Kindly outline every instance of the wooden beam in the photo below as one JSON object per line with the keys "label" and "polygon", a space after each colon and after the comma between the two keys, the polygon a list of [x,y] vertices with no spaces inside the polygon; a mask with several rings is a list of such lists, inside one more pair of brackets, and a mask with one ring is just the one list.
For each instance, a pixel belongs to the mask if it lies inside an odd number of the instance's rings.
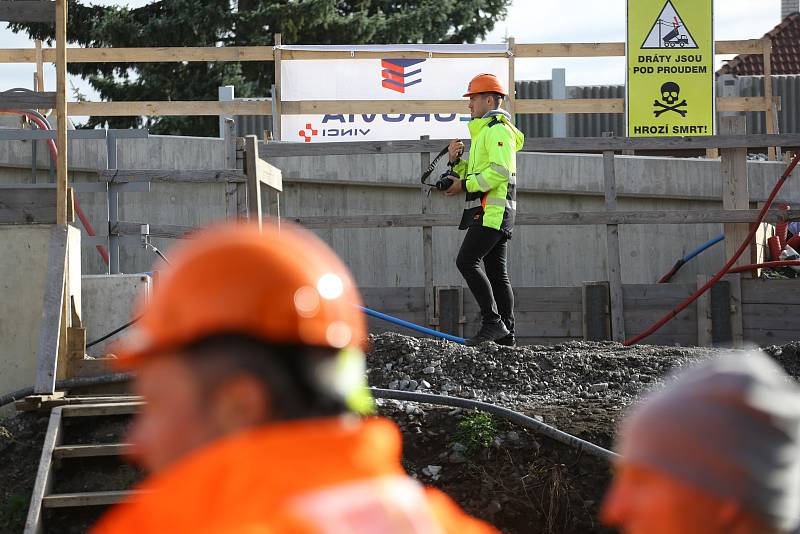
{"label": "wooden beam", "polygon": [[143,490],[130,490],[128,491],[108,491],[77,493],[55,494],[46,496],[42,501],[42,507],[49,508],[82,507],[93,506],[106,506],[116,504],[126,499],[148,493]]}
{"label": "wooden beam", "polygon": [[141,407],[145,404],[144,401],[134,401],[132,402],[117,402],[101,404],[77,405],[69,405],[61,407],[62,413],[62,417],[88,417],[118,415],[128,415],[138,413]]}
{"label": "wooden beam", "polygon": [[733,54],[737,55],[742,54],[755,54],[760,53],[763,49],[760,39],[751,39],[749,40],[727,40],[717,41],[715,46],[717,55],[726,54]]}
{"label": "wooden beam", "polygon": [[451,53],[416,51],[399,51],[391,52],[369,51],[305,50],[295,50],[281,49],[282,60],[308,60],[331,59],[412,59],[419,58],[423,59],[436,58],[506,58],[508,54],[504,51],[487,53],[483,51]]}
{"label": "wooden beam", "polygon": [[[613,341],[621,342],[625,341],[624,306],[624,302],[622,286],[621,259],[618,228],[618,224],[606,224],[607,274],[609,284],[610,308],[611,312],[611,332]],[[607,151],[603,153],[604,169],[605,208],[610,215],[617,211],[617,192],[615,166],[615,156],[613,151]]]}
{"label": "wooden beam", "polygon": [[275,48],[274,59],[274,83],[272,87],[272,103],[274,108],[273,127],[275,139],[282,140],[282,116],[284,112],[282,98],[282,69],[281,64],[283,57],[280,47],[282,43],[282,34],[276,33],[274,37]]}
{"label": "wooden beam", "polygon": [[[283,192],[283,183],[281,170],[271,165],[261,158],[256,157],[255,161],[256,167],[257,179],[259,183],[267,186],[273,190],[279,192]],[[258,150],[258,143],[256,143],[255,150]]]}
{"label": "wooden beam", "polygon": [[48,251],[44,298],[42,304],[42,320],[40,328],[35,389],[36,394],[54,394],[57,369],[57,360],[61,338],[61,330],[66,327],[63,315],[67,261],[68,239],[68,225],[55,225],[52,230]]}
{"label": "wooden beam", "polygon": [[[772,134],[776,133],[776,118],[773,112],[773,93],[772,68],[771,64],[772,56],[772,37],[765,37],[762,42],[763,50],[764,82],[764,100],[766,108],[766,134]],[[768,158],[771,162],[777,159],[777,152],[775,147],[768,147]]]}
{"label": "wooden beam", "polygon": [[[764,112],[770,109],[771,104],[765,97],[717,97],[717,112]],[[774,131],[769,133],[775,133]]]}
{"label": "wooden beam", "polygon": [[68,168],[67,103],[66,91],[67,77],[67,61],[66,57],[67,41],[67,17],[68,7],[67,0],[56,0],[56,42],[57,46],[56,63],[56,83],[57,95],[55,108],[56,108],[57,131],[56,142],[58,152],[56,166],[57,202],[57,211],[56,222],[63,225],[67,225],[67,202]]}
{"label": "wooden beam", "polygon": [[[142,48],[71,48],[68,52],[68,61],[78,63],[99,63],[106,62],[129,63],[170,62],[240,62],[273,61],[273,47],[263,46],[245,46],[243,47],[164,47]],[[44,56],[46,61],[52,61],[51,56],[53,49],[45,49]]]}
{"label": "wooden beam", "polygon": [[[606,150],[666,151],[689,150],[703,151],[710,148],[751,148],[771,146],[800,147],[800,134],[760,135],[730,135],[691,137],[629,138],[618,137],[546,138],[526,139],[522,152],[602,152]],[[433,140],[427,141],[403,140],[399,141],[341,142],[331,143],[279,143],[259,144],[260,155],[265,158],[307,156],[372,154],[418,153],[423,151],[438,152],[450,140]],[[517,100],[517,108],[522,101]]]}
{"label": "wooden beam", "polygon": [[55,107],[56,101],[56,92],[15,91],[11,90],[0,92],[0,109],[51,109]]}
{"label": "wooden beam", "polygon": [[68,103],[70,116],[202,116],[225,115],[272,115],[272,105],[270,100],[259,100],[257,101],[144,101],[122,102],[72,102]]}
{"label": "wooden beam", "polygon": [[282,113],[286,115],[311,114],[389,114],[408,113],[431,114],[437,113],[444,114],[460,113],[464,114],[468,113],[467,100],[339,100],[317,101],[285,101],[281,103]]}
{"label": "wooden beam", "polygon": [[[750,204],[749,185],[747,165],[747,149],[743,148],[721,149],[721,164],[720,168],[722,185],[722,194],[723,208],[727,210],[749,210]],[[750,224],[735,224],[727,221],[724,227],[725,237],[725,258],[731,258],[748,234],[750,229]],[[722,134],[744,134],[746,127],[745,116],[735,116],[720,118],[720,130]],[[740,257],[735,266],[749,265],[751,259],[749,251]],[[743,277],[748,277],[747,273]]]}
{"label": "wooden beam", "polygon": [[56,224],[56,210],[57,196],[55,186],[48,184],[42,186],[0,186],[0,224]]}
{"label": "wooden beam", "polygon": [[507,41],[508,53],[508,72],[509,80],[508,95],[506,99],[506,107],[511,116],[511,124],[515,124],[515,120],[516,108],[515,103],[516,99],[515,68],[516,46],[516,42],[514,37],[509,37]]}
{"label": "wooden beam", "polygon": [[194,183],[242,183],[246,181],[243,171],[234,169],[212,170],[132,170],[125,169],[121,170],[109,169],[99,171],[99,180],[105,182],[123,183],[128,182],[154,182],[177,183],[183,182]]}
{"label": "wooden beam", "polygon": [[2,0],[0,3],[0,21],[6,22],[33,23],[52,23],[55,21],[56,3],[52,1],[42,0]]}
{"label": "wooden beam", "polygon": [[603,113],[625,113],[625,103],[624,99],[618,99],[611,98],[607,99],[518,99],[516,102],[516,114],[542,114],[563,113],[580,114]]}
{"label": "wooden beam", "polygon": [[121,456],[127,454],[132,448],[132,444],[94,444],[92,445],[80,445],[58,446],[53,451],[53,456],[56,459],[69,458],[80,458],[110,456]]}
{"label": "wooden beam", "polygon": [[552,43],[516,44],[516,57],[521,58],[569,57],[594,57],[625,56],[625,42],[611,42],[609,43]]}
{"label": "wooden beam", "polygon": [[257,222],[259,230],[262,228],[262,212],[261,189],[261,183],[258,178],[258,167],[257,163],[260,159],[258,155],[258,140],[255,135],[245,136],[245,163],[244,170],[247,181],[248,213],[250,221]]}
{"label": "wooden beam", "polygon": [[38,468],[24,529],[24,534],[40,534],[42,530],[42,501],[52,486],[53,480],[51,473],[51,467],[53,459],[53,450],[61,443],[61,426],[62,408],[56,408],[51,411],[47,429],[42,449]]}

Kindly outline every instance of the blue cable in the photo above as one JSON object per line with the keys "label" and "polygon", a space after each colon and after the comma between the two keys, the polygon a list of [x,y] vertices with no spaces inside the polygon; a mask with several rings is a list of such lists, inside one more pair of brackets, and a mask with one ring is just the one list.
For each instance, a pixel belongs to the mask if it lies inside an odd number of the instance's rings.
{"label": "blue cable", "polygon": [[378,312],[364,307],[359,308],[367,315],[376,318],[384,320],[397,325],[415,331],[458,343],[463,344],[467,341],[460,337],[454,336],[431,329]]}
{"label": "blue cable", "polygon": [[693,251],[686,255],[683,259],[684,263],[689,261],[697,256],[709,248],[724,240],[725,238],[724,234],[720,234],[720,235],[711,240],[697,248]]}

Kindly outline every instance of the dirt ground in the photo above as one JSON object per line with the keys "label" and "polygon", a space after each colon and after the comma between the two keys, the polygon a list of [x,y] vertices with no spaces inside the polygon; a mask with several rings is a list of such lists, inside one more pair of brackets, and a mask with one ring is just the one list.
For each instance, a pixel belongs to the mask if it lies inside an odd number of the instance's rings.
{"label": "dirt ground", "polygon": [[[574,342],[548,347],[533,346],[510,348],[489,344],[473,349],[442,341],[413,338],[395,334],[371,336],[372,348],[368,357],[368,377],[371,386],[450,395],[486,401],[514,409],[604,447],[612,448],[616,425],[627,407],[644,391],[660,386],[671,371],[720,352],[712,349],[642,346],[626,348],[618,344]],[[486,519],[506,533],[588,534],[612,532],[597,525],[597,510],[610,477],[607,463],[505,422],[472,411],[386,400],[379,402],[379,413],[395,420],[403,431],[405,448],[403,463],[410,474],[424,483],[440,487],[474,515]],[[18,534],[22,530],[47,424],[47,414],[23,413],[0,422],[0,534]],[[93,491],[130,485],[142,476],[138,471],[113,459],[105,459],[99,474],[80,462],[65,464],[55,489],[59,491]],[[118,441],[126,425],[125,419],[110,418],[99,424],[78,421],[66,429],[64,443]],[[103,510],[98,509],[79,515],[66,510],[46,516],[48,531],[79,533]],[[800,343],[765,349],[795,377],[800,377]]]}

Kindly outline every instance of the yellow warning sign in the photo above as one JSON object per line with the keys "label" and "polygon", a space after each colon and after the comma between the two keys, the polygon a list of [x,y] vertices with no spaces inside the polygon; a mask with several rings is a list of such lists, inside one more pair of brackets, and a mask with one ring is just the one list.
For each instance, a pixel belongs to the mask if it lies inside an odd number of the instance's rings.
{"label": "yellow warning sign", "polygon": [[702,136],[714,134],[715,114],[715,89],[713,15],[713,0],[628,0],[627,37],[627,86],[626,102],[628,137],[677,136]]}

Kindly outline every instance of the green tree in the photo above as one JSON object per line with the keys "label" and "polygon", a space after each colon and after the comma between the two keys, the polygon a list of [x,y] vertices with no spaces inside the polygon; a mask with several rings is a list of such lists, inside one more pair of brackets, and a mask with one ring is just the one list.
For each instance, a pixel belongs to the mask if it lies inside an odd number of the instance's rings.
{"label": "green tree", "polygon": [[[84,47],[148,47],[273,45],[275,33],[281,33],[285,43],[320,44],[471,43],[485,36],[506,13],[511,0],[237,0],[159,0],[135,9],[125,7],[85,5],[75,0],[69,0],[68,40]],[[239,96],[268,96],[273,79],[272,63],[191,63],[109,63],[69,64],[69,72],[86,78],[104,101],[165,100],[216,100],[218,86],[235,85]],[[91,117],[84,127],[102,125],[115,128],[145,126],[155,133],[187,135],[216,135],[216,117],[153,117],[143,120],[139,117]],[[10,24],[14,31],[27,33],[30,37],[52,42],[55,33],[52,24]]]}

